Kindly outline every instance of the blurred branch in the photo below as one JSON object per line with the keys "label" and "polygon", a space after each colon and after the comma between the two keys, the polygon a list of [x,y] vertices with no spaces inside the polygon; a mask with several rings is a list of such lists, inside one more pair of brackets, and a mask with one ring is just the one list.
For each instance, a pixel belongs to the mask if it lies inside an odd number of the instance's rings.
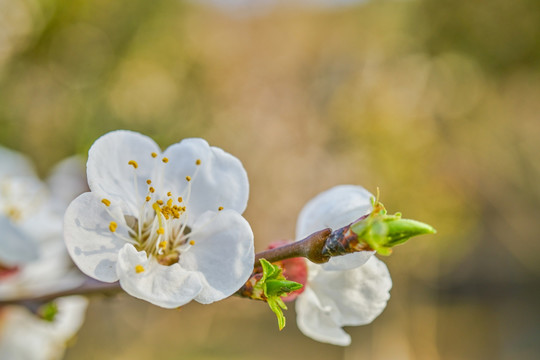
{"label": "blurred branch", "polygon": [[99,294],[108,296],[113,295],[121,291],[121,288],[119,282],[109,283],[101,282],[91,278],[86,278],[83,284],[78,287],[66,290],[54,292],[39,296],[33,297],[23,297],[16,299],[4,300],[0,300],[0,307],[10,305],[21,305],[26,307],[30,310],[34,312],[42,305],[52,301],[57,298],[66,296],[79,295],[94,295]]}

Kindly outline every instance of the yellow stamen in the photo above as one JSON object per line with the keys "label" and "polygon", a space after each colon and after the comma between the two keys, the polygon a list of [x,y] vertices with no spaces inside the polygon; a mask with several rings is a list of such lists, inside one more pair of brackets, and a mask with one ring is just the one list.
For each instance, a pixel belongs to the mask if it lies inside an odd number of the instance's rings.
{"label": "yellow stamen", "polygon": [[161,208],[159,206],[156,201],[152,206],[157,215],[159,227],[157,231],[157,234],[161,235],[164,234],[164,231],[162,219],[160,215],[164,215]]}
{"label": "yellow stamen", "polygon": [[225,207],[221,206],[218,208],[218,211],[222,211],[224,208]]}
{"label": "yellow stamen", "polygon": [[167,241],[162,241],[159,243],[159,247],[162,249],[165,249],[167,245]]}
{"label": "yellow stamen", "polygon": [[195,163],[197,164],[195,165],[200,165],[201,164],[201,160],[199,159],[197,159]]}
{"label": "yellow stamen", "polygon": [[161,160],[165,163],[168,163],[169,159],[166,157],[165,157]]}
{"label": "yellow stamen", "polygon": [[149,190],[152,194],[153,193],[155,192],[155,189],[152,187],[150,187]]}
{"label": "yellow stamen", "polygon": [[189,243],[189,244],[193,246],[195,243],[195,241],[194,240],[190,240]]}
{"label": "yellow stamen", "polygon": [[115,232],[117,228],[117,223],[113,221],[111,221],[109,225],[109,229],[111,232]]}
{"label": "yellow stamen", "polygon": [[191,177],[189,176],[190,175],[186,176],[186,179],[188,182],[191,181]]}
{"label": "yellow stamen", "polygon": [[138,165],[136,161],[132,160],[131,160],[127,162],[129,163],[127,164],[132,165],[136,170],[138,167]]}
{"label": "yellow stamen", "polygon": [[163,201],[162,200],[158,200],[156,201],[159,205],[163,205]]}
{"label": "yellow stamen", "polygon": [[135,272],[137,273],[141,273],[145,271],[144,267],[143,266],[139,264],[140,265],[136,265],[135,268]]}
{"label": "yellow stamen", "polygon": [[152,151],[151,155],[154,159],[155,158],[157,157],[157,153],[153,152]]}
{"label": "yellow stamen", "polygon": [[167,206],[170,207],[172,206],[172,201],[174,200],[170,199],[167,201]]}
{"label": "yellow stamen", "polygon": [[171,197],[173,195],[171,194],[173,193],[169,192],[168,191],[167,196]]}
{"label": "yellow stamen", "polygon": [[151,180],[149,179],[145,182],[149,185],[151,184]]}
{"label": "yellow stamen", "polygon": [[183,200],[183,198],[182,197],[178,197],[177,201],[178,199],[178,202],[182,202]]}
{"label": "yellow stamen", "polygon": [[148,203],[151,199],[151,197],[150,196],[146,196],[146,200]]}
{"label": "yellow stamen", "polygon": [[100,201],[108,207],[109,206],[110,206],[111,203],[110,200],[103,198],[105,199],[103,199]]}

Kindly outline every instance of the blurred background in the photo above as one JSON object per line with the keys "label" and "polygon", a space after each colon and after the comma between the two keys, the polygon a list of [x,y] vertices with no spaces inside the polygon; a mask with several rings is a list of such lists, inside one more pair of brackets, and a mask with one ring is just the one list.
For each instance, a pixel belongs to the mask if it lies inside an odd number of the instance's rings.
{"label": "blurred background", "polygon": [[369,326],[347,328],[354,342],[346,348],[318,343],[302,335],[296,328],[294,306],[289,306],[287,327],[279,333],[275,317],[263,303],[233,298],[206,307],[194,303],[170,312],[129,297],[93,298],[84,325],[66,353],[66,359],[274,359],[278,357],[318,359],[534,359],[540,358],[540,160],[540,2],[533,0],[482,0],[340,1],[252,2],[207,0],[203,2],[124,0],[0,0],[0,144],[29,154],[44,176],[55,162],[73,154],[84,154],[97,137],[113,129],[130,129],[152,136],[163,148],[186,137],[201,137],[242,159],[252,185],[246,217],[254,230],[258,252],[272,241],[294,238],[296,216],[304,204],[317,193],[339,184],[361,184],[373,193],[378,186],[387,209],[434,225],[439,234],[414,239],[385,259],[395,282],[387,310]]}

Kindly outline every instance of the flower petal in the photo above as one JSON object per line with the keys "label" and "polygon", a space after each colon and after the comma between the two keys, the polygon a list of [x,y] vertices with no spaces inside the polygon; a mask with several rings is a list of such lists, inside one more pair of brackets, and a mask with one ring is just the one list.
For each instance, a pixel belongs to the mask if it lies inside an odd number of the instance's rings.
{"label": "flower petal", "polygon": [[[66,246],[71,257],[81,271],[91,277],[104,282],[113,282],[118,280],[116,273],[116,264],[118,253],[125,243],[124,238],[130,238],[124,218],[120,212],[120,208],[113,205],[109,208],[114,217],[106,210],[106,206],[101,203],[101,198],[95,194],[90,192],[82,194],[73,201],[66,211],[64,222],[64,237]],[[109,231],[109,223],[114,220],[118,225],[115,233]]]}
{"label": "flower petal", "polygon": [[15,176],[30,176],[34,177],[36,176],[34,168],[30,160],[25,156],[20,153],[11,150],[0,146],[0,178]]}
{"label": "flower petal", "polygon": [[51,207],[56,211],[63,215],[66,208],[73,199],[84,192],[89,191],[87,183],[84,162],[81,156],[71,156],[56,164],[47,180],[47,183],[51,192]]}
{"label": "flower petal", "polygon": [[315,294],[312,289],[308,287],[296,300],[297,324],[300,331],[305,335],[317,341],[342,346],[348,346],[351,342],[351,337],[341,329],[341,325],[335,321],[331,308],[324,308]]}
{"label": "flower petal", "polygon": [[[317,271],[315,277],[310,282],[308,288],[297,300],[296,309],[298,314],[297,318],[298,326],[303,333],[319,341],[345,346],[350,344],[350,337],[343,335],[341,327],[351,325],[356,326],[370,323],[383,311],[390,296],[389,291],[393,285],[386,265],[373,256],[365,265],[348,271]],[[309,296],[304,299],[304,295],[309,290]]]}
{"label": "flower petal", "polygon": [[0,359],[62,359],[67,342],[82,325],[88,300],[81,296],[71,296],[53,300],[57,304],[58,312],[52,321],[43,320],[22,306],[7,306],[2,309],[2,325],[0,329]]}
{"label": "flower petal", "polygon": [[0,264],[11,266],[27,263],[37,259],[38,255],[38,249],[37,244],[35,244],[31,237],[17,227],[7,218],[1,215],[0,216],[0,232],[2,235],[0,242]]}
{"label": "flower petal", "polygon": [[[163,186],[172,188],[166,190],[185,195],[188,183],[185,179],[187,175],[191,177],[191,190],[188,207],[194,219],[206,211],[217,211],[219,207],[235,210],[241,214],[246,209],[249,192],[249,186],[247,174],[242,164],[237,158],[217,147],[210,147],[205,140],[193,138],[184,140],[167,148],[163,154],[170,160],[164,167]],[[197,166],[198,159],[201,163]]]}
{"label": "flower petal", "polygon": [[392,281],[388,270],[385,263],[373,256],[365,265],[351,270],[339,272],[335,271],[322,271],[311,281],[310,285],[319,298],[322,304],[332,306],[340,315],[340,321],[341,325],[363,325],[371,322],[383,311],[390,296],[389,292],[392,286]]}
{"label": "flower petal", "polygon": [[19,268],[17,272],[0,280],[0,298],[7,300],[25,297],[37,297],[52,293],[75,288],[83,283],[85,277],[77,270],[73,268],[73,264],[69,258],[64,244],[61,239],[61,232],[56,239],[39,244],[40,255],[37,260],[30,262]]}
{"label": "flower petal", "polygon": [[184,268],[199,273],[203,281],[204,286],[201,292],[194,300],[205,304],[220,300],[233,294],[247,281],[253,269],[254,259],[254,252],[253,233],[247,221],[239,214],[232,210],[224,210],[219,212],[208,212],[201,216],[193,226],[193,235],[189,238],[196,243],[187,251],[181,255],[179,263]]}
{"label": "flower petal", "polygon": [[352,185],[340,185],[323,192],[312,199],[304,206],[300,213],[297,221],[296,234],[296,239],[301,239],[315,232],[328,227],[334,230],[340,228],[349,224],[361,217],[371,212],[372,208],[371,202],[372,194],[360,186]]}
{"label": "flower petal", "polygon": [[128,293],[133,296],[150,302],[156,305],[166,308],[175,308],[183,305],[191,301],[201,291],[202,287],[201,279],[197,273],[185,270],[177,263],[170,266],[161,265],[153,258],[148,258],[145,251],[138,252],[131,244],[126,244],[120,251],[118,257],[117,270],[120,280],[121,287]]}
{"label": "flower petal", "polygon": [[[135,132],[121,130],[108,133],[97,139],[90,149],[87,167],[88,183],[91,191],[109,199],[113,203],[117,202],[126,214],[134,215],[138,212],[140,204],[144,203],[144,198],[148,192],[148,186],[145,180],[160,181],[151,176],[159,175],[160,171],[155,169],[162,165],[159,157],[153,158],[152,153],[160,154],[160,150],[156,143],[150,138]],[[136,162],[137,168],[129,164],[130,160]]]}
{"label": "flower petal", "polygon": [[362,251],[340,256],[336,256],[331,258],[328,262],[321,265],[324,270],[331,271],[341,271],[353,269],[364,265],[375,253],[375,251]]}

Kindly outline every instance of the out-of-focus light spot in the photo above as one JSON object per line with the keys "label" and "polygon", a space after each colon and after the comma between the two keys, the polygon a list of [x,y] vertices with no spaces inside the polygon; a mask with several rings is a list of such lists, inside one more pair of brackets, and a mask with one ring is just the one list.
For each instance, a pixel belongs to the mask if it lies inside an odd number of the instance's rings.
{"label": "out-of-focus light spot", "polygon": [[360,4],[370,1],[368,0],[190,0],[194,3],[200,3],[215,7],[231,15],[241,17],[257,15],[262,15],[280,7],[295,8],[309,8],[324,9],[328,10],[334,8],[338,8]]}
{"label": "out-of-focus light spot", "polygon": [[[108,35],[98,28],[89,24],[83,23],[79,23],[62,28],[54,37],[49,48],[49,67],[57,80],[71,88],[76,89],[84,88],[95,84],[100,81],[106,70],[112,55],[112,49]],[[91,49],[91,54],[89,57],[89,49]]]}
{"label": "out-of-focus light spot", "polygon": [[142,121],[154,121],[156,117],[170,112],[174,106],[175,102],[178,97],[178,88],[172,76],[165,70],[155,64],[135,61],[124,63],[110,89],[108,99],[111,106],[115,113],[121,118],[131,122],[138,119]]}
{"label": "out-of-focus light spot", "polygon": [[0,0],[0,77],[4,66],[14,55],[21,51],[28,45],[43,26],[45,22],[43,10],[37,2],[17,0]]}

